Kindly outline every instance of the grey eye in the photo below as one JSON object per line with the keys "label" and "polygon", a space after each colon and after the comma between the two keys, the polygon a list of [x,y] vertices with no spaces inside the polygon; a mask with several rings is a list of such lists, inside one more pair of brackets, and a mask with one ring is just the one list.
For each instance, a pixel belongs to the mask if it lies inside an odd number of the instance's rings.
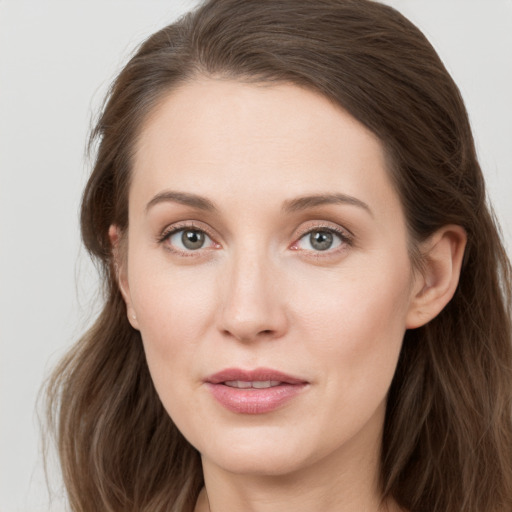
{"label": "grey eye", "polygon": [[166,237],[170,246],[183,252],[197,251],[214,245],[211,239],[204,231],[197,229],[178,229]]}
{"label": "grey eye", "polygon": [[341,235],[333,230],[325,228],[319,228],[305,233],[297,242],[296,247],[299,249],[312,252],[326,252],[337,248],[348,241]]}
{"label": "grey eye", "polygon": [[332,247],[334,239],[333,233],[328,231],[314,231],[309,234],[309,241],[312,248],[318,251],[324,251],[329,249]]}
{"label": "grey eye", "polygon": [[189,250],[196,250],[202,248],[205,242],[205,235],[203,232],[195,230],[183,230],[181,236],[181,240],[183,247]]}

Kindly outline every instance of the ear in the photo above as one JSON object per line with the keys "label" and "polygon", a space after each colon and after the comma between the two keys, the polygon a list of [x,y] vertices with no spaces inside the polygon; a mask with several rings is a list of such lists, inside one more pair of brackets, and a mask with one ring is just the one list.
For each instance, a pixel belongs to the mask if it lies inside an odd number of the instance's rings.
{"label": "ear", "polygon": [[128,320],[134,329],[139,329],[139,327],[136,314],[132,304],[127,274],[127,258],[123,247],[121,231],[117,225],[111,225],[108,232],[111,245],[117,282],[122,296],[126,304],[127,314]]}
{"label": "ear", "polygon": [[406,321],[406,329],[412,329],[424,325],[437,316],[452,298],[458,285],[464,252],[467,240],[466,231],[459,225],[447,225],[437,231],[421,244],[420,250],[422,254],[423,266],[421,272],[419,271],[415,282],[412,299]]}

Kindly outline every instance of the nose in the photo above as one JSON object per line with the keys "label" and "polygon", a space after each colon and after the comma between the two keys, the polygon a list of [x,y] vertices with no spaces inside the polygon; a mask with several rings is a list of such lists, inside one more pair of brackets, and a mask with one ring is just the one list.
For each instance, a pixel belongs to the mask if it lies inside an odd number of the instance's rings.
{"label": "nose", "polygon": [[284,295],[282,287],[282,273],[268,258],[261,254],[250,255],[247,251],[240,254],[230,262],[225,279],[221,286],[221,294],[219,308],[218,328],[223,335],[240,341],[247,342],[263,339],[276,339],[282,337],[288,329],[288,319]]}

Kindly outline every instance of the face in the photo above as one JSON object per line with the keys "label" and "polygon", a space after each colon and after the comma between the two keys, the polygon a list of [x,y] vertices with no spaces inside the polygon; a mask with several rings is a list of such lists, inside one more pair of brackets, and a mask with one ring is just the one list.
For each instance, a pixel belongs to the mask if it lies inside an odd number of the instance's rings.
{"label": "face", "polygon": [[182,433],[201,452],[204,463],[238,473],[282,474],[349,457],[377,457],[387,397],[410,312],[415,283],[407,248],[407,232],[401,204],[389,178],[382,145],[362,124],[321,96],[292,85],[253,85],[207,79],[186,85],[168,95],[146,121],[137,144],[129,202],[128,249],[121,283],[131,323],[141,332],[148,365],[162,403]]}

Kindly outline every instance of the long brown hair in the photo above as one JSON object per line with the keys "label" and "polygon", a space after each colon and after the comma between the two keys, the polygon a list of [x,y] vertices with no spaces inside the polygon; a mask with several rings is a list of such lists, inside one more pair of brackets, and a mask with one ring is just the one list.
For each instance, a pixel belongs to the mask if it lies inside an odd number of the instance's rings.
{"label": "long brown hair", "polygon": [[99,265],[105,285],[105,305],[95,324],[77,343],[55,371],[48,383],[48,419],[56,438],[71,508],[75,511],[191,511],[203,482],[199,455],[181,435],[161,405],[149,376],[139,333],[128,324],[124,303],[117,286],[108,228],[112,224],[127,228],[132,149],[145,118],[163,97],[179,85],[200,76],[220,76],[244,81],[293,83],[319,92],[346,110],[380,137],[389,156],[392,176],[403,205],[409,228],[413,261],[418,257],[413,248],[438,228],[455,223],[465,228],[468,240],[459,286],[449,305],[429,324],[406,333],[396,373],[389,392],[381,456],[381,492],[412,512],[507,512],[512,510],[512,401],[511,269],[486,194],[467,115],[460,93],[424,34],[394,9],[368,0],[209,0],[195,11],[151,36],[143,43],[113,83],[91,141],[97,147],[95,165],[83,195],[81,226],[84,244]]}

